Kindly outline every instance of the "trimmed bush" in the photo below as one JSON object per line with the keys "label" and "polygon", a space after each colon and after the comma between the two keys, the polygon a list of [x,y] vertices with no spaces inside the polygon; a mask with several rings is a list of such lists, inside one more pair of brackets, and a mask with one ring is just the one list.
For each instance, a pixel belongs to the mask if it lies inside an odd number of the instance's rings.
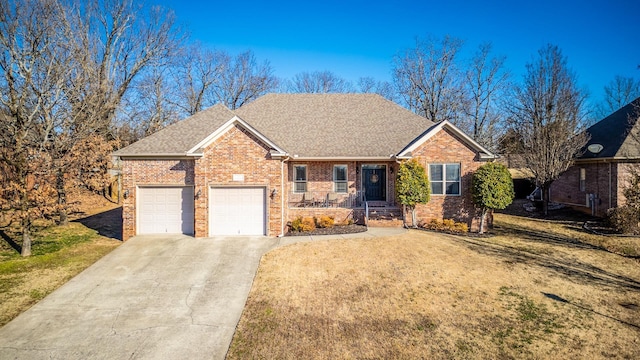
{"label": "trimmed bush", "polygon": [[441,221],[433,218],[430,222],[423,225],[423,228],[430,230],[440,231],[454,233],[464,233],[468,232],[468,224],[460,222],[456,222],[451,219],[444,219]]}
{"label": "trimmed bush", "polygon": [[291,224],[291,230],[294,231],[300,232],[311,231],[315,230],[316,226],[315,223],[314,218],[308,217],[302,218],[304,217],[299,217],[295,219],[294,219]]}
{"label": "trimmed bush", "polygon": [[606,220],[609,226],[618,232],[626,234],[636,234],[640,233],[640,211],[634,207],[630,206],[623,206],[607,210]]}
{"label": "trimmed bush", "polygon": [[335,225],[335,221],[333,217],[329,216],[322,216],[318,219],[316,219],[316,226],[320,228],[331,228]]}

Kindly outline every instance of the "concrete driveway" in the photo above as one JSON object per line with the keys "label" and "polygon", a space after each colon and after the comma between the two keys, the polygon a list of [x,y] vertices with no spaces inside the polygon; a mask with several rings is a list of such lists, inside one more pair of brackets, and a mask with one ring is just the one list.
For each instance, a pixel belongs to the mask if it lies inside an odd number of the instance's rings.
{"label": "concrete driveway", "polygon": [[134,238],[122,245],[11,322],[0,329],[0,359],[223,359],[226,353],[242,311],[261,257],[267,251],[277,245],[279,239],[262,237],[199,239],[183,236],[146,236]]}

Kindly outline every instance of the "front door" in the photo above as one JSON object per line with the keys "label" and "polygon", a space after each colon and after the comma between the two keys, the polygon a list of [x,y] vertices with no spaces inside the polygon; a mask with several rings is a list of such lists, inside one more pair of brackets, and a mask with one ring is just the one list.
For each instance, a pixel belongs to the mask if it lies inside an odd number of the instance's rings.
{"label": "front door", "polygon": [[386,201],[386,165],[363,165],[363,177],[362,181],[367,201]]}

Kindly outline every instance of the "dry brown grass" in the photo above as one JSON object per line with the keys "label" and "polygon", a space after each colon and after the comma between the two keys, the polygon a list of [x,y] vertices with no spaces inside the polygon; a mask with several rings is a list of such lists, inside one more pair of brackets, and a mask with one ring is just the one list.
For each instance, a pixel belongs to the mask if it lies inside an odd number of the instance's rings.
{"label": "dry brown grass", "polygon": [[599,237],[582,232],[577,225],[538,221],[497,214],[494,236],[481,238],[463,237],[416,231],[390,238],[322,241],[296,244],[270,252],[264,256],[228,355],[229,359],[263,358],[274,359],[468,358],[477,359],[524,358],[640,358],[640,263],[637,258],[624,257],[609,251],[622,241],[632,251],[639,251],[638,240]]}

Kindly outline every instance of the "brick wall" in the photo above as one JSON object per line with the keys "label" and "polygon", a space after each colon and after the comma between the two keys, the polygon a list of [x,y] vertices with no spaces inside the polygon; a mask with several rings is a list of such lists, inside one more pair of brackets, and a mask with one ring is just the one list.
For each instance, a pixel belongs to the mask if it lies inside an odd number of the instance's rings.
{"label": "brick wall", "polygon": [[136,234],[136,212],[137,186],[150,185],[170,185],[174,186],[181,185],[194,185],[194,160],[177,160],[124,160],[122,167],[123,193],[126,192],[128,196],[123,201],[123,239],[125,241]]}
{"label": "brick wall", "polygon": [[[457,221],[467,223],[472,231],[477,231],[479,227],[479,217],[472,200],[471,191],[472,174],[484,162],[476,161],[477,155],[475,151],[466,145],[450,131],[443,129],[423,143],[419,148],[412,152],[413,157],[428,171],[429,164],[438,163],[460,163],[461,180],[460,195],[431,195],[430,201],[426,204],[419,204],[416,208],[417,216],[421,222],[427,222],[433,219],[453,219]],[[409,224],[411,220],[410,213],[406,217]]]}
{"label": "brick wall", "polygon": [[386,165],[386,172],[387,186],[386,191],[388,204],[393,205],[398,204],[395,195],[395,173],[390,172],[392,167],[397,170],[398,165],[394,162],[371,162],[349,161],[300,161],[290,160],[287,164],[287,171],[286,194],[291,197],[285,202],[286,222],[292,221],[299,216],[307,217],[333,216],[337,222],[352,220],[358,223],[364,223],[363,212],[351,209],[331,208],[300,208],[296,206],[296,200],[302,197],[293,193],[294,183],[294,167],[298,165],[307,165],[307,191],[323,196],[334,191],[333,172],[334,165],[347,165],[347,178],[348,194],[338,194],[341,198],[354,197],[357,192],[362,190],[361,175],[362,165]]}
{"label": "brick wall", "polygon": [[[576,209],[590,214],[592,211],[588,204],[587,198],[588,194],[595,194],[595,216],[606,216],[606,212],[609,208],[618,206],[618,199],[622,198],[618,184],[618,177],[624,175],[619,173],[620,169],[624,172],[624,165],[615,163],[581,163],[571,167],[556,180],[551,184],[551,201],[566,204]],[[585,186],[584,191],[580,191],[579,181],[581,168],[585,169]]]}
{"label": "brick wall", "polygon": [[[139,185],[193,185],[195,194],[200,194],[195,201],[195,237],[206,237],[209,233],[209,220],[208,197],[210,187],[233,186],[263,186],[267,192],[267,235],[276,236],[281,233],[284,213],[284,223],[300,216],[314,216],[329,215],[340,221],[353,218],[357,221],[361,216],[359,210],[334,208],[297,208],[289,206],[287,198],[293,191],[293,170],[295,165],[307,165],[307,181],[308,191],[333,192],[333,165],[348,165],[348,192],[354,194],[361,189],[361,169],[363,164],[383,164],[387,166],[387,204],[392,205],[398,204],[395,194],[395,172],[399,166],[394,162],[319,161],[313,162],[288,161],[285,165],[285,187],[281,187],[281,161],[272,159],[267,146],[241,127],[233,127],[204,150],[204,157],[193,160],[124,160],[123,165],[123,190],[129,190],[129,197],[124,201],[123,216],[123,240],[135,235],[135,188]],[[412,153],[427,170],[430,163],[461,163],[461,196],[432,195],[430,203],[417,207],[419,219],[424,222],[434,219],[450,218],[468,223],[472,229],[477,229],[477,215],[471,199],[471,175],[483,163],[476,160],[476,153],[448,130],[442,130],[428,140]],[[242,175],[243,181],[234,181],[234,175]],[[273,189],[278,193],[275,197],[269,196]],[[284,195],[284,208],[281,200]]]}
{"label": "brick wall", "polygon": [[[197,237],[207,237],[209,233],[209,218],[208,199],[210,186],[255,186],[264,187],[267,192],[267,235],[276,236],[280,234],[282,225],[281,189],[281,161],[272,159],[269,154],[269,148],[242,127],[236,126],[228,131],[205,149],[203,157],[195,161],[195,192],[201,191],[201,196],[196,200],[195,209],[195,232]],[[244,181],[234,181],[233,174],[242,175]],[[278,194],[273,197],[269,196],[274,188]]]}

